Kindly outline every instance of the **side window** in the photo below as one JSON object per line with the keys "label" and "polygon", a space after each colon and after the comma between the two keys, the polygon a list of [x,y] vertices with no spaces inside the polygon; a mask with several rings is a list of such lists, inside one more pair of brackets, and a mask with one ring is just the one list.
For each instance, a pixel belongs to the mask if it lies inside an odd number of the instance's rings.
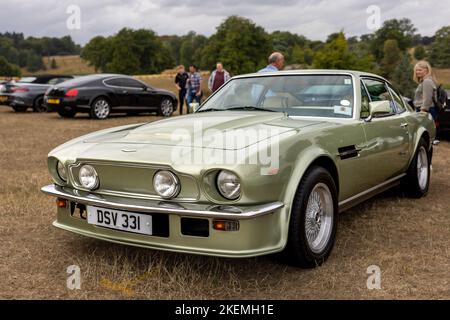
{"label": "side window", "polygon": [[391,94],[392,95],[394,104],[396,108],[396,112],[399,113],[406,111],[406,107],[403,100],[398,92],[394,90],[391,86],[388,85],[389,91]]}
{"label": "side window", "polygon": [[368,95],[363,82],[361,82],[361,112],[360,117],[363,119],[369,117],[370,113],[369,103],[370,103],[369,95]]}
{"label": "side window", "polygon": [[372,102],[381,101],[390,101],[391,113],[395,115],[396,111],[395,105],[384,81],[372,79],[364,79],[363,81],[366,86],[369,95]]}
{"label": "side window", "polygon": [[50,80],[49,79],[48,84],[53,85],[54,85],[64,82],[68,80],[70,80],[70,78],[54,78]]}
{"label": "side window", "polygon": [[106,84],[112,86],[120,87],[123,86],[122,83],[121,78],[112,78],[114,79],[109,79],[105,81]]}
{"label": "side window", "polygon": [[126,87],[142,89],[143,88],[143,84],[136,80],[127,78],[122,78],[124,79],[121,79],[122,86]]}

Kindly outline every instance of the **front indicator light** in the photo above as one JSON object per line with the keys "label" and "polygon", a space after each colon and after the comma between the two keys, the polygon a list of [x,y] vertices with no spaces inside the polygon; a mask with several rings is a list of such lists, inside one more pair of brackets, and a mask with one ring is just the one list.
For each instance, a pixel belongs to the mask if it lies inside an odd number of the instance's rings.
{"label": "front indicator light", "polygon": [[239,221],[225,220],[214,220],[213,223],[213,229],[221,231],[238,231],[239,229]]}
{"label": "front indicator light", "polygon": [[60,208],[67,208],[67,200],[59,198],[57,198],[56,203],[57,207]]}

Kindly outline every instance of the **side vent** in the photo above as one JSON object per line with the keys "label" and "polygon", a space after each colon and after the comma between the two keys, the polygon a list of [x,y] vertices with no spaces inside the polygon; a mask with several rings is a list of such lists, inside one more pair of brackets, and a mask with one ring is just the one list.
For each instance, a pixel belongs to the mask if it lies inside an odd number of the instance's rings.
{"label": "side vent", "polygon": [[338,149],[338,156],[339,156],[341,160],[349,159],[351,158],[358,157],[361,150],[361,149],[356,147],[355,145],[350,145],[352,146],[347,146],[339,148]]}

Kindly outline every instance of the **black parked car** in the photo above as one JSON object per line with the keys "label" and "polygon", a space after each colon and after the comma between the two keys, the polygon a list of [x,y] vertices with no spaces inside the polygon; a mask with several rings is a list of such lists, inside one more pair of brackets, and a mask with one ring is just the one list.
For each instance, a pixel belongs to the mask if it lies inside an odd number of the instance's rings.
{"label": "black parked car", "polygon": [[447,104],[445,108],[439,112],[437,124],[437,128],[439,132],[449,132],[450,130],[450,90],[447,90],[447,94],[449,98],[447,101]]}
{"label": "black parked car", "polygon": [[45,112],[47,109],[44,103],[44,94],[51,86],[74,78],[73,76],[59,75],[38,75],[40,76],[25,77],[16,82],[10,82],[3,85],[2,93],[0,91],[0,99],[6,104],[12,107],[16,112],[23,112],[32,107],[35,112]]}
{"label": "black parked car", "polygon": [[89,113],[92,118],[97,119],[105,119],[112,113],[120,113],[135,114],[147,112],[155,112],[159,115],[165,116],[169,116],[177,109],[177,101],[176,97],[172,92],[151,87],[144,83],[131,77],[117,74],[96,74],[77,78],[60,84],[49,89],[46,93],[45,98],[45,102],[49,109],[56,109],[61,117],[74,117],[77,112]]}

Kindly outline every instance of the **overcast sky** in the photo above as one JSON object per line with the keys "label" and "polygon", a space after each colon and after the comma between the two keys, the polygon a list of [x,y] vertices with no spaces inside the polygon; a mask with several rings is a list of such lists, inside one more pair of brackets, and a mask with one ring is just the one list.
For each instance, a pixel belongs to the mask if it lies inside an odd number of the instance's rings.
{"label": "overcast sky", "polygon": [[[180,0],[6,0],[0,0],[0,32],[11,31],[22,32],[27,36],[56,36],[71,35],[77,43],[84,44],[96,35],[108,36],[115,33],[123,27],[152,29],[160,35],[173,34],[183,35],[191,30],[208,36],[215,32],[215,28],[228,16],[235,14],[249,18],[269,31],[282,30],[301,34],[313,40],[324,40],[328,34],[342,30],[349,36],[365,34],[373,32],[367,26],[367,20],[371,18],[371,13],[367,13],[368,6],[377,6],[380,10],[381,22],[389,19],[405,17],[411,19],[421,35],[433,35],[441,26],[450,25],[450,1],[398,0],[340,0],[330,1],[296,0]],[[80,29],[69,29],[66,24],[71,15],[66,12],[71,5],[77,6],[81,11]],[[77,21],[71,18],[72,23]]]}

